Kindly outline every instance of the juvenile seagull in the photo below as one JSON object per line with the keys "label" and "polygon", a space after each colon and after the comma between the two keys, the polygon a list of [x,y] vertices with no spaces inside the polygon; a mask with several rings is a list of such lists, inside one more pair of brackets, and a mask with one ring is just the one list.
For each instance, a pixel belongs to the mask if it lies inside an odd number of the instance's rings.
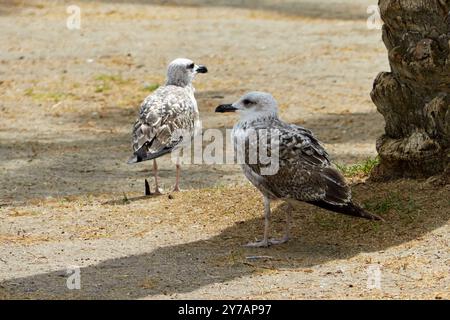
{"label": "juvenile seagull", "polygon": [[[195,90],[192,83],[197,73],[207,73],[207,67],[200,65],[196,65],[192,60],[180,58],[171,62],[168,67],[167,74],[167,81],[165,85],[159,88],[145,99],[140,108],[139,118],[134,123],[132,134],[132,145],[134,153],[127,163],[131,164],[149,160],[153,160],[153,172],[155,180],[155,193],[160,195],[161,191],[158,183],[158,169],[156,158],[160,157],[172,151],[187,141],[182,140],[187,135],[179,136],[180,131],[188,134],[192,137],[196,134],[200,126],[199,113],[196,100],[194,94]],[[174,191],[179,191],[180,169],[179,162],[176,165],[176,182],[174,187]],[[146,194],[151,193],[146,181]]]}
{"label": "juvenile seagull", "polygon": [[[375,220],[381,220],[381,218],[366,211],[352,201],[351,191],[344,178],[332,165],[328,154],[311,132],[302,127],[286,123],[279,119],[277,113],[278,109],[276,100],[269,93],[259,92],[251,92],[240,98],[236,103],[217,106],[216,112],[232,112],[236,111],[240,113],[240,121],[233,127],[232,136],[236,146],[237,141],[245,141],[244,147],[246,158],[242,166],[244,174],[263,195],[264,199],[265,227],[263,240],[248,244],[249,247],[266,247],[271,245],[284,243],[289,240],[289,232],[292,207],[299,202],[306,202],[328,210],[352,216]],[[279,141],[279,169],[271,175],[262,175],[265,164],[258,159],[253,165],[249,160],[249,154],[251,146],[260,145],[259,139],[274,138],[277,134]],[[286,213],[286,223],[285,236],[280,240],[269,239],[270,201],[279,199],[287,201],[289,208]],[[261,135],[262,131],[268,132],[265,136]],[[269,149],[271,144],[267,143]]]}

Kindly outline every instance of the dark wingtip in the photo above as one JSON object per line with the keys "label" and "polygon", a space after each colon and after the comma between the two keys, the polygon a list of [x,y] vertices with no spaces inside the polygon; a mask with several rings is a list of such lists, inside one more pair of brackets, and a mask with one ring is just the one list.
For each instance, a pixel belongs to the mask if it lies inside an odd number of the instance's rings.
{"label": "dark wingtip", "polygon": [[372,220],[377,221],[386,222],[386,221],[383,217],[373,214],[369,214],[372,216]]}
{"label": "dark wingtip", "polygon": [[323,201],[313,201],[309,203],[327,210],[347,215],[374,221],[386,221],[381,217],[371,213],[364,209],[359,205],[352,202],[348,203],[345,205],[337,205]]}
{"label": "dark wingtip", "polygon": [[151,194],[151,192],[149,184],[146,178],[145,180],[145,196],[150,196]]}
{"label": "dark wingtip", "polygon": [[361,216],[362,217],[366,219],[376,221],[380,221],[385,222],[385,221],[381,216],[368,212],[367,210],[356,204],[353,204],[353,205],[356,209],[356,210],[360,212]]}

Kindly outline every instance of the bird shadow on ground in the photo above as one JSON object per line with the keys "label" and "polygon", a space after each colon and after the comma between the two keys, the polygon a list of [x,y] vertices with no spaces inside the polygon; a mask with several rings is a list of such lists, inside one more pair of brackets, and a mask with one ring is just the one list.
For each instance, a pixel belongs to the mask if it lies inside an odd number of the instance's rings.
{"label": "bird shadow on ground", "polygon": [[[367,221],[330,214],[311,206],[303,205],[301,210],[294,213],[293,238],[289,243],[267,249],[255,249],[243,248],[240,244],[253,240],[250,235],[259,235],[262,231],[262,218],[255,218],[238,222],[212,237],[187,243],[160,247],[150,252],[106,260],[98,264],[80,268],[82,290],[68,290],[66,284],[66,269],[25,277],[7,280],[0,282],[0,296],[7,298],[89,299],[131,299],[191,292],[203,287],[225,282],[242,277],[261,274],[268,270],[300,270],[334,260],[350,258],[360,253],[383,250],[415,239],[447,223],[450,217],[450,213],[446,208],[446,200],[442,200],[444,189],[438,192],[432,189],[426,190],[412,182],[409,187],[417,202],[415,209],[385,213],[385,223]],[[392,191],[393,185],[369,184],[357,188],[357,193],[373,201],[373,194],[381,195]],[[273,210],[273,229],[280,230],[283,222],[285,206],[280,205]],[[258,255],[271,257],[260,261],[247,258]],[[434,207],[419,209],[431,200]],[[406,204],[399,199],[400,206]]]}
{"label": "bird shadow on ground", "polygon": [[13,14],[13,13],[17,12],[20,8],[15,0],[3,0],[1,4],[0,2],[0,16]]}
{"label": "bird shadow on ground", "polygon": [[307,0],[291,1],[277,1],[243,0],[185,0],[181,1],[177,0],[135,0],[131,1],[119,0],[101,0],[101,2],[110,3],[130,3],[156,5],[185,6],[192,7],[227,7],[248,9],[270,11],[292,16],[297,16],[326,19],[334,19],[349,20],[366,19],[367,15],[366,11],[367,7],[370,3],[332,3]]}
{"label": "bird shadow on ground", "polygon": [[382,116],[374,110],[373,112],[361,113],[331,114],[333,113],[315,116],[305,121],[296,124],[303,126],[313,132],[320,141],[330,144],[343,143],[351,142],[352,143],[371,143],[375,144],[374,137],[380,136],[383,132],[383,125],[384,121]]}
{"label": "bird shadow on ground", "polygon": [[[0,178],[0,183],[3,187],[0,193],[1,201],[13,204],[17,200],[110,192],[116,193],[143,192],[143,178],[151,177],[151,161],[132,166],[125,164],[131,153],[130,134],[125,130],[109,132],[110,128],[126,128],[135,119],[135,110],[107,108],[96,118],[92,118],[91,112],[76,114],[68,114],[57,119],[64,125],[66,123],[79,128],[69,133],[56,132],[44,139],[39,138],[23,139],[19,145],[16,141],[1,141],[0,146],[0,164],[9,162],[8,169]],[[342,115],[325,115],[312,118],[299,124],[313,131],[319,139],[326,143],[363,142],[370,141],[373,132],[366,129],[366,124],[374,119],[375,113]],[[209,187],[217,185],[217,182],[244,181],[238,165],[191,165],[183,167],[182,176],[184,189]],[[160,175],[166,186],[173,183],[175,171],[169,155],[161,160]],[[331,154],[332,158],[340,162],[348,162],[355,159],[353,151],[347,148],[338,154]],[[204,110],[201,117],[214,117],[213,110]],[[202,99],[216,95],[215,91],[202,94]],[[82,127],[91,121],[95,121],[95,127]],[[204,147],[209,143],[204,143]]]}
{"label": "bird shadow on ground", "polygon": [[151,199],[156,197],[163,196],[163,194],[154,194],[153,192],[153,194],[141,196],[131,197],[132,198],[125,197],[121,199],[115,199],[104,202],[102,205],[126,205],[131,203],[134,202]]}
{"label": "bird shadow on ground", "polygon": [[[354,20],[363,19],[367,19],[368,15],[366,12],[368,4],[374,4],[367,0],[363,3],[331,3],[324,1],[301,0],[295,1],[271,1],[249,0],[176,0],[101,0],[98,2],[109,3],[128,3],[151,5],[186,6],[187,7],[226,7],[268,11],[279,13],[284,15],[326,19]],[[34,7],[43,5],[39,4],[28,3],[7,0],[0,5],[0,15],[7,15],[28,6]],[[90,0],[81,0],[80,2],[87,2]]]}

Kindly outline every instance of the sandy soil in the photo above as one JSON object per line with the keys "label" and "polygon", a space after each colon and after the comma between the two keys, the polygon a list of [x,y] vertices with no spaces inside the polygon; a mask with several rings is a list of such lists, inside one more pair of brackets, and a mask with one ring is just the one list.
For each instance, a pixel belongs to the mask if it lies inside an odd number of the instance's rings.
{"label": "sandy soil", "polygon": [[[337,163],[355,163],[375,154],[375,138],[383,132],[383,121],[371,102],[369,95],[373,80],[379,71],[388,69],[386,54],[379,31],[366,29],[366,8],[377,1],[296,1],[288,7],[284,1],[242,2],[185,1],[188,6],[175,5],[175,1],[161,7],[158,1],[111,2],[92,3],[80,0],[82,30],[69,30],[65,27],[67,15],[64,2],[11,1],[0,5],[0,220],[0,298],[405,298],[449,298],[449,186],[436,187],[428,181],[401,181],[389,184],[372,184],[360,179],[355,188],[355,197],[386,216],[387,223],[377,224],[335,216],[307,206],[296,214],[293,242],[263,251],[244,249],[239,245],[260,235],[262,228],[260,196],[244,180],[237,165],[193,165],[184,167],[183,188],[189,191],[169,197],[141,198],[144,178],[149,176],[150,164],[129,166],[124,163],[130,154],[130,127],[136,115],[139,104],[154,86],[163,83],[166,63],[179,56],[186,56],[208,66],[210,73],[196,79],[197,95],[204,128],[230,128],[237,118],[218,116],[212,111],[218,104],[233,101],[247,90],[271,91],[281,104],[281,118],[309,127],[323,141]],[[69,291],[66,286],[66,268],[73,265],[81,266],[82,290]],[[382,271],[382,289],[367,289],[367,267],[379,264]],[[160,164],[163,184],[167,190],[174,181],[173,163],[166,157]],[[281,229],[282,206],[274,214],[275,230]],[[267,255],[268,259],[252,260],[253,255]]]}

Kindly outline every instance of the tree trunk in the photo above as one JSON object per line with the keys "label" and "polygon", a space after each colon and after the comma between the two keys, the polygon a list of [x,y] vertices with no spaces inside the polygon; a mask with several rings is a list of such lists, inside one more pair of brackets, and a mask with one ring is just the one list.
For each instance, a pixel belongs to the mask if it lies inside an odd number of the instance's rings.
{"label": "tree trunk", "polygon": [[383,40],[388,50],[391,72],[381,72],[376,79],[371,96],[379,112],[384,116],[386,124],[385,134],[377,140],[377,148],[381,161],[372,175],[376,178],[398,178],[402,177],[421,178],[443,173],[447,178],[449,173],[450,141],[450,0],[379,0],[380,13],[384,23],[383,30]]}

